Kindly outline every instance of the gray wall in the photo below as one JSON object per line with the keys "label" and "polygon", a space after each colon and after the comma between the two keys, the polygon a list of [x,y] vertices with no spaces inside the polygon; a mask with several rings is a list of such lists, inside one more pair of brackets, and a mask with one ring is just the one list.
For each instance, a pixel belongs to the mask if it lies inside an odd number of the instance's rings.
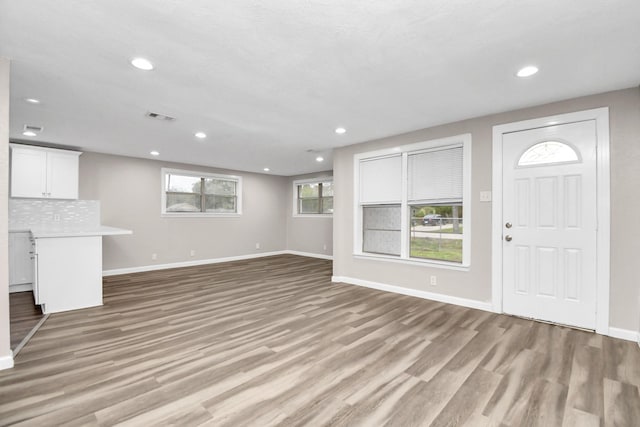
{"label": "gray wall", "polygon": [[[622,90],[453,123],[338,149],[334,153],[334,183],[339,190],[334,201],[334,276],[343,276],[454,296],[485,302],[491,301],[491,203],[479,203],[479,191],[491,189],[492,163],[492,127],[496,125],[551,115],[607,106],[610,110],[611,188],[611,303],[610,326],[637,331],[640,314],[638,303],[637,255],[640,251],[640,199],[637,188],[640,181],[640,88]],[[472,206],[471,269],[466,272],[355,258],[353,254],[353,154],[409,143],[456,135],[464,133],[472,133]],[[429,275],[437,275],[438,285],[434,287],[428,285]]]}
{"label": "gray wall", "polygon": [[332,171],[323,172],[289,177],[287,185],[287,198],[288,202],[286,215],[287,231],[287,249],[294,251],[312,254],[331,256],[333,253],[333,220],[332,216],[323,218],[315,217],[293,217],[293,199],[294,195],[293,182],[297,180],[327,177],[332,176]]}
{"label": "gray wall", "polygon": [[[158,161],[94,153],[83,153],[80,158],[80,198],[100,200],[102,224],[134,230],[133,235],[104,237],[102,267],[106,270],[257,254],[286,249],[286,219],[288,202],[286,186],[289,182],[287,178]],[[161,167],[238,175],[243,176],[243,214],[239,217],[211,217],[189,218],[161,217]],[[192,258],[189,253],[193,249],[197,254]],[[157,260],[152,260],[152,253],[157,253]],[[256,243],[260,243],[260,249],[256,249]]]}
{"label": "gray wall", "polygon": [[9,89],[10,63],[8,59],[0,57],[0,359],[11,358],[12,354],[10,347],[10,333],[8,279],[8,197],[9,191],[8,187],[9,177],[9,104],[10,94]]}

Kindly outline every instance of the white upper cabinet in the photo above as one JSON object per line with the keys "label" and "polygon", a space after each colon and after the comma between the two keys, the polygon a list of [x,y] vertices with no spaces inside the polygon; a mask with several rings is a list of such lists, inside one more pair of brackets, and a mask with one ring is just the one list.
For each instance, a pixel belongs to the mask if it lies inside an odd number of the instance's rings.
{"label": "white upper cabinet", "polygon": [[11,197],[33,198],[78,199],[78,172],[80,152],[14,144],[11,144]]}

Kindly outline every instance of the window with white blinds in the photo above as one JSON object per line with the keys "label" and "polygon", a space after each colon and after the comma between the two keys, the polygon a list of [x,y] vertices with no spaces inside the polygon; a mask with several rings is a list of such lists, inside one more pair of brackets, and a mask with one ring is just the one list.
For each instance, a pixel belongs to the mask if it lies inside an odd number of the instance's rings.
{"label": "window with white blinds", "polygon": [[438,148],[424,152],[408,154],[408,200],[414,202],[445,203],[455,201],[461,201],[463,196],[463,146],[454,147]]}
{"label": "window with white blinds", "polygon": [[354,157],[355,201],[356,216],[354,220],[356,229],[354,246],[356,255],[381,257],[449,265],[465,266],[469,265],[471,150],[471,134],[452,137],[367,153],[358,154]]}

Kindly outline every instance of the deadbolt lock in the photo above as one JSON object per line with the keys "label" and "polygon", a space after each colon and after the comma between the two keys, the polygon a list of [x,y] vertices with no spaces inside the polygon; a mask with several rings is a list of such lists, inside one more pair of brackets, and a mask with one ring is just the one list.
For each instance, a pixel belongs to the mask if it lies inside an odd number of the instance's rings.
{"label": "deadbolt lock", "polygon": [[507,227],[509,230],[512,226],[512,223],[508,222],[505,224],[506,229]]}

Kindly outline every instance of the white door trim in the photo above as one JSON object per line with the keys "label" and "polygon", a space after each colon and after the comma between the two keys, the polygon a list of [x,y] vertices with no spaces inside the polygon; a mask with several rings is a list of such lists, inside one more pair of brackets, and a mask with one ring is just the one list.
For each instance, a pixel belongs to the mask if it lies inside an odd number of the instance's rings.
{"label": "white door trim", "polygon": [[502,172],[503,168],[502,159],[502,134],[554,125],[589,120],[596,120],[597,154],[597,184],[597,249],[596,253],[597,261],[596,293],[597,297],[596,306],[596,332],[605,335],[609,335],[610,245],[610,167],[609,144],[609,111],[607,107],[594,109],[534,119],[493,126],[492,201],[492,300],[493,312],[503,313],[502,282],[502,261],[503,257],[502,248],[502,205],[503,201],[502,186]]}

